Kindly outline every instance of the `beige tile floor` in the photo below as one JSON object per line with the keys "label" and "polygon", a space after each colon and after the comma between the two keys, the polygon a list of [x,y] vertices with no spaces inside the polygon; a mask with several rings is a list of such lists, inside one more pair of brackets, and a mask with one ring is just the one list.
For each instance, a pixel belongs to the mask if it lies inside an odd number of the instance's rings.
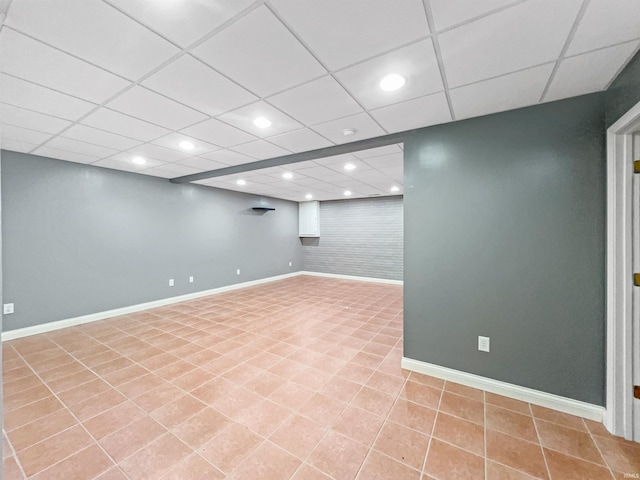
{"label": "beige tile floor", "polygon": [[398,286],[310,277],[298,277],[4,343],[4,479],[222,479],[308,480],[547,479],[551,480],[633,478],[640,473],[640,445],[610,437],[600,424],[401,369],[402,343],[402,289]]}

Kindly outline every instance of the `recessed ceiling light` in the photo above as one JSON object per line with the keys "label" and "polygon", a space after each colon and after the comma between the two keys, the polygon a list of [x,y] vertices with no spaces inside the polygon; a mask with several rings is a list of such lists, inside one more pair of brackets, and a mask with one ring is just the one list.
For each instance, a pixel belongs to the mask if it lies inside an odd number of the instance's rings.
{"label": "recessed ceiling light", "polygon": [[268,119],[264,117],[258,117],[254,119],[253,124],[259,128],[267,128],[272,125],[272,122]]}
{"label": "recessed ceiling light", "polygon": [[306,194],[305,197],[307,199],[312,199],[313,197],[313,195],[311,194]]}
{"label": "recessed ceiling light", "polygon": [[343,130],[343,135],[346,136],[352,136],[356,134],[357,133],[357,129],[353,128],[347,128]]}
{"label": "recessed ceiling light", "polygon": [[345,192],[344,190],[344,195],[347,196],[353,195],[352,194],[352,192],[348,190],[346,190]]}
{"label": "recessed ceiling light", "polygon": [[389,74],[382,79],[379,84],[381,88],[385,91],[394,91],[399,89],[403,87],[406,82],[405,78],[400,75],[396,74]]}
{"label": "recessed ceiling light", "polygon": [[391,192],[395,192],[399,191],[399,187],[394,185],[390,189]]}
{"label": "recessed ceiling light", "polygon": [[140,165],[142,165],[146,163],[146,160],[142,157],[141,157],[137,156],[139,157],[134,157],[132,160],[133,163]]}
{"label": "recessed ceiling light", "polygon": [[344,169],[348,171],[354,170],[357,167],[354,164],[348,163],[344,165]]}
{"label": "recessed ceiling light", "polygon": [[194,149],[195,147],[195,146],[192,142],[188,141],[183,141],[179,143],[179,147],[184,150],[189,151]]}
{"label": "recessed ceiling light", "polygon": [[282,177],[285,179],[291,179],[293,176],[294,175],[290,172],[287,172],[283,173]]}
{"label": "recessed ceiling light", "polygon": [[246,181],[243,179],[238,179],[236,183],[238,185],[242,185],[240,186],[246,185]]}

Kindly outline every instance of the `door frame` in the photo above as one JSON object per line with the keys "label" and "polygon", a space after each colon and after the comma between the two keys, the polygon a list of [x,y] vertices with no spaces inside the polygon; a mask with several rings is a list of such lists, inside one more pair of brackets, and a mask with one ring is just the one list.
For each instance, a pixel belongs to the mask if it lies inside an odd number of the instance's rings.
{"label": "door frame", "polygon": [[633,143],[632,132],[640,130],[640,101],[607,130],[607,242],[606,261],[607,265],[606,302],[607,309],[606,318],[606,407],[604,417],[604,425],[613,435],[621,436],[629,440],[633,440],[633,328],[632,305],[633,282],[632,259],[632,211]]}

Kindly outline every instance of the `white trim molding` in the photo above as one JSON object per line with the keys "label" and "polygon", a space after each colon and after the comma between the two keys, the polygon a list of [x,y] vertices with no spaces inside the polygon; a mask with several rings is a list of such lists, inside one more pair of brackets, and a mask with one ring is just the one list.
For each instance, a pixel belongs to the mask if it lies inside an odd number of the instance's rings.
{"label": "white trim molding", "polygon": [[96,321],[108,318],[137,312],[149,309],[168,305],[202,297],[253,286],[302,275],[304,273],[296,272],[245,282],[230,285],[216,288],[139,304],[72,318],[42,324],[8,331],[2,333],[1,337],[3,341],[15,339],[47,332]]}
{"label": "white trim molding", "polygon": [[388,284],[399,285],[403,285],[403,280],[384,279],[371,277],[357,276],[328,273],[305,271],[298,272],[303,275],[333,278],[348,280],[368,282]]}
{"label": "white trim molding", "polygon": [[640,101],[607,130],[607,249],[606,253],[607,273],[606,298],[606,409],[604,421],[605,427],[615,435],[622,436],[629,440],[633,439],[633,382],[632,359],[633,351],[632,288],[632,186],[633,167],[632,148],[632,133],[640,128]]}
{"label": "white trim molding", "polygon": [[600,422],[603,420],[604,407],[516,385],[441,366],[436,365],[421,361],[404,357],[401,364],[404,369],[458,383],[468,386],[548,408]]}
{"label": "white trim molding", "polygon": [[33,326],[2,332],[1,337],[2,341],[10,340],[52,331],[122,315],[128,314],[198,298],[266,283],[303,275],[336,278],[348,280],[402,285],[402,281],[364,277],[303,271],[290,273],[216,288],[183,295],[110,310],[57,321],[49,322]]}

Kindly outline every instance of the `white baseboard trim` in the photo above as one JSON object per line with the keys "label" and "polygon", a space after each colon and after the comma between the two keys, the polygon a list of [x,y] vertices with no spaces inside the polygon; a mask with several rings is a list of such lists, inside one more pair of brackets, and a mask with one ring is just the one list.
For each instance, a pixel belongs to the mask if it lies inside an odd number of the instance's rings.
{"label": "white baseboard trim", "polygon": [[461,384],[548,408],[600,422],[603,421],[604,407],[516,385],[440,366],[404,357],[401,363],[402,368],[418,373],[428,375]]}
{"label": "white baseboard trim", "polygon": [[303,275],[333,278],[349,280],[369,282],[376,283],[391,284],[396,285],[403,285],[403,281],[401,280],[383,279],[379,278],[358,276],[347,275],[327,273],[307,271],[301,271],[300,274]]}
{"label": "white baseboard trim", "polygon": [[134,305],[77,317],[42,324],[4,332],[1,335],[1,340],[6,341],[52,331],[113,317],[137,312],[157,307],[164,306],[202,297],[234,290],[245,288],[301,275],[304,273],[300,271],[246,282],[244,282],[187,294]]}

